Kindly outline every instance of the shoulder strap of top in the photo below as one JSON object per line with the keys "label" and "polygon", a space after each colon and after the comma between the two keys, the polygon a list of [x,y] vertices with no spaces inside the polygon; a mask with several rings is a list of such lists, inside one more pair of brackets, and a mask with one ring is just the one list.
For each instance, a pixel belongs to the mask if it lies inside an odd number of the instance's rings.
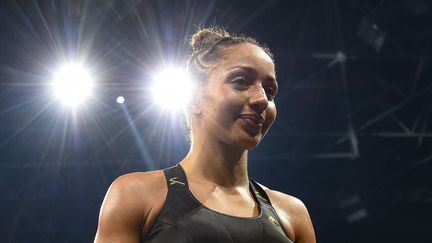
{"label": "shoulder strap of top", "polygon": [[165,171],[164,172],[167,184],[169,190],[176,189],[184,190],[188,190],[188,185],[186,176],[183,170],[179,164],[176,165],[163,170]]}
{"label": "shoulder strap of top", "polygon": [[163,207],[160,212],[158,220],[172,225],[176,225],[180,219],[193,210],[201,206],[194,200],[189,191],[188,186],[186,175],[179,164],[176,165],[163,170],[165,175],[168,191],[166,199]]}
{"label": "shoulder strap of top", "polygon": [[250,183],[253,190],[256,196],[260,203],[264,204],[270,210],[272,215],[268,215],[268,220],[276,225],[283,231],[282,225],[281,222],[282,222],[276,211],[273,207],[271,203],[270,199],[264,189],[255,181],[251,179],[249,179],[251,183]]}
{"label": "shoulder strap of top", "polygon": [[249,178],[250,182],[250,184],[254,193],[256,197],[259,201],[260,202],[265,204],[271,206],[271,202],[267,194],[264,190],[257,182],[252,179]]}

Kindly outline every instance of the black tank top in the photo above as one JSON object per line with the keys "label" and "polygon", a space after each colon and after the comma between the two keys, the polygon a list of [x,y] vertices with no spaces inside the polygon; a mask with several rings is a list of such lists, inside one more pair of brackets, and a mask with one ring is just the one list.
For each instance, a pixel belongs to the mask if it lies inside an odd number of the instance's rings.
{"label": "black tank top", "polygon": [[271,204],[267,195],[261,187],[254,181],[250,180],[250,187],[254,193],[257,201],[259,202],[260,212],[259,216],[253,217],[239,217],[227,215],[210,209],[200,203],[189,190],[186,176],[180,165],[177,165],[164,170],[165,175],[168,187],[168,192],[166,200],[162,209],[147,235],[142,241],[144,243],[293,243],[285,234],[282,228],[280,220]]}

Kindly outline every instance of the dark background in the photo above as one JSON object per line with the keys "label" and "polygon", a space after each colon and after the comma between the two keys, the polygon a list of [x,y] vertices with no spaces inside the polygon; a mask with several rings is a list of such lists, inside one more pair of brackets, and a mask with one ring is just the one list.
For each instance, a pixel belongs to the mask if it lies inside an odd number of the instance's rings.
{"label": "dark background", "polygon": [[[2,1],[0,14],[0,242],[91,242],[96,231],[99,208],[109,184],[118,176],[129,172],[163,168],[178,162],[187,151],[188,145],[180,117],[160,113],[145,91],[151,73],[164,63],[182,63],[189,51],[186,39],[200,26],[221,25],[236,33],[245,33],[269,45],[275,54],[280,91],[277,98],[278,118],[265,140],[250,156],[250,175],[263,184],[298,197],[308,206],[319,242],[432,242],[432,123],[432,1],[409,0],[377,1],[363,0],[217,1],[95,0],[54,1]],[[95,97],[73,112],[65,109],[53,97],[49,86],[50,74],[64,61],[83,60],[97,77]],[[115,102],[117,95],[123,95],[127,100],[123,107]]]}

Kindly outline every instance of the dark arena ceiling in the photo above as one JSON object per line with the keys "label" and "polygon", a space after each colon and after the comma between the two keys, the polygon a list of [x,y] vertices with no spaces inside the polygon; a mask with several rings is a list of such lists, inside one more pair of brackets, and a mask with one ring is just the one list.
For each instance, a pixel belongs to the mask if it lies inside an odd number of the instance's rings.
{"label": "dark arena ceiling", "polygon": [[[319,243],[339,242],[432,242],[432,1],[424,0],[332,0],[246,1],[90,0],[48,1],[1,1],[0,17],[0,242],[91,242],[96,231],[99,209],[108,186],[117,176],[131,172],[163,168],[177,163],[188,150],[187,132],[180,117],[162,113],[144,91],[151,73],[164,63],[183,63],[189,52],[188,38],[199,26],[220,25],[235,33],[242,33],[256,38],[270,47],[276,58],[279,93],[276,99],[278,118],[263,142],[250,154],[249,175],[268,187],[297,196],[308,206]],[[48,84],[50,72],[63,61],[82,59],[98,77],[93,98],[74,111],[65,109],[54,100]],[[114,101],[120,94],[127,100],[123,106]]]}

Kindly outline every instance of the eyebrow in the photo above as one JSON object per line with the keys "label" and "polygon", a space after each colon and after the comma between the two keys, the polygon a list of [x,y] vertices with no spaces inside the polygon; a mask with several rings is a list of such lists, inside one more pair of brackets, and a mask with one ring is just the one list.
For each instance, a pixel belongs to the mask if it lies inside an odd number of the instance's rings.
{"label": "eyebrow", "polygon": [[[249,66],[237,65],[239,66],[235,66],[231,68],[231,70],[233,69],[237,69],[237,68],[245,70],[249,72],[253,72],[255,74],[257,73],[256,69],[253,68]],[[274,76],[267,75],[266,79],[271,81],[277,83],[276,77],[272,77]]]}

